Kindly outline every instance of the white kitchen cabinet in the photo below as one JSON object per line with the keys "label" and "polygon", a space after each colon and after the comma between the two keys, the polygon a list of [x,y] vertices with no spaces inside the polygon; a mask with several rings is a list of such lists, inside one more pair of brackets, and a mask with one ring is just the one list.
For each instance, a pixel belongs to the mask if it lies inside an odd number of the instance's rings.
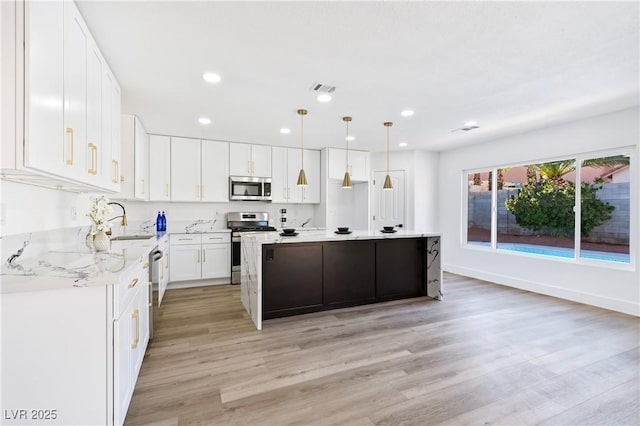
{"label": "white kitchen cabinet", "polygon": [[231,272],[231,246],[229,233],[207,233],[203,234],[170,234],[170,281],[185,281],[207,279],[230,278]]}
{"label": "white kitchen cabinet", "polygon": [[171,140],[169,136],[149,135],[149,201],[167,201],[171,199]]}
{"label": "white kitchen cabinet", "polygon": [[271,146],[245,144],[239,143],[229,143],[229,174],[232,176],[246,176],[271,177]]}
{"label": "white kitchen cabinet", "polygon": [[64,83],[63,114],[66,142],[64,146],[67,168],[65,168],[65,176],[73,179],[84,180],[90,168],[86,168],[85,153],[88,149],[87,142],[87,117],[86,113],[87,79],[87,31],[77,8],[73,2],[64,2]]}
{"label": "white kitchen cabinet", "polygon": [[172,189],[171,196],[172,201],[193,201],[228,202],[228,143],[215,141],[201,141],[196,139],[178,138],[171,137],[171,185]]}
{"label": "white kitchen cabinet", "polygon": [[[349,150],[349,164],[348,168],[353,182],[360,182],[369,181],[369,152]],[[328,156],[329,178],[332,180],[343,180],[344,174],[347,170],[346,150],[333,148],[328,148]]]}
{"label": "white kitchen cabinet", "polygon": [[229,143],[223,142],[201,140],[201,178],[202,190],[201,197],[202,201],[213,202],[229,202]]}
{"label": "white kitchen cabinet", "polygon": [[120,130],[120,89],[113,75],[106,65],[103,67],[102,84],[102,158],[103,179],[107,188],[116,192],[120,192],[120,139],[121,135]]}
{"label": "white kitchen cabinet", "polygon": [[121,115],[120,128],[121,126],[121,165],[122,167],[120,179],[121,187],[121,192],[116,198],[142,200],[148,200],[148,185],[149,181],[147,176],[148,146],[149,143],[148,136],[139,118],[133,115]]}
{"label": "white kitchen cabinet", "polygon": [[309,184],[306,188],[297,186],[297,181],[302,162],[301,150],[296,148],[292,148],[272,147],[272,167],[273,171],[272,182],[272,194],[273,202],[284,203],[320,203],[320,187],[321,183],[320,174],[320,152],[315,150],[304,150],[304,168]]}
{"label": "white kitchen cabinet", "polygon": [[110,185],[107,176],[104,155],[105,143],[103,129],[105,117],[111,109],[105,110],[102,90],[104,73],[108,66],[73,1],[53,1],[49,2],[2,2],[3,24],[0,28],[3,42],[2,80],[3,106],[0,110],[3,122],[1,163],[4,179],[33,183],[37,185],[72,191],[101,190],[117,191],[117,187]]}
{"label": "white kitchen cabinet", "polygon": [[308,150],[304,149],[304,166],[307,177],[308,183],[307,187],[302,188],[302,203],[315,204],[319,204],[320,202],[321,185],[320,162],[320,151],[314,150]]}
{"label": "white kitchen cabinet", "polygon": [[[136,263],[124,271],[115,283],[102,286],[72,287],[63,289],[2,294],[2,386],[10,392],[3,392],[2,407],[30,408],[56,411],[56,415],[43,423],[60,425],[123,424],[148,340],[148,270],[144,261]],[[121,295],[123,304],[119,303]]]}

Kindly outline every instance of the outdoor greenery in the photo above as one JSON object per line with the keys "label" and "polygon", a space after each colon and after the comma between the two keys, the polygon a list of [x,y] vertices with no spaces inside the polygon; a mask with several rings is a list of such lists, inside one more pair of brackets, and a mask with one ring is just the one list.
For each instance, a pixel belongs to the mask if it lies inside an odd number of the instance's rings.
{"label": "outdoor greenery", "polygon": [[[508,211],[514,214],[518,225],[530,230],[537,231],[552,235],[571,236],[574,232],[575,224],[573,209],[575,201],[575,186],[573,182],[543,177],[537,180],[531,176],[526,184],[517,196],[506,200],[505,205]],[[581,183],[581,232],[584,237],[588,237],[591,231],[596,227],[611,218],[614,207],[599,200],[596,196],[597,191],[602,188],[600,182],[593,184]]]}

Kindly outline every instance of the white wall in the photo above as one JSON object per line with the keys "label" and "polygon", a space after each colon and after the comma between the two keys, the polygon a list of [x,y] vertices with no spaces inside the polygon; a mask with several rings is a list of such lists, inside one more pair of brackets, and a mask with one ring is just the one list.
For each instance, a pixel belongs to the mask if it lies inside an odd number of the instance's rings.
{"label": "white wall", "polygon": [[[403,150],[390,152],[389,165],[389,170],[404,170],[406,182],[405,212],[406,216],[406,229],[430,232],[438,232],[438,207],[439,154],[436,152],[416,150]],[[387,162],[386,152],[371,153],[372,165],[372,177],[376,171],[386,172]],[[373,206],[375,194],[372,189],[371,198]]]}
{"label": "white wall", "polygon": [[[66,227],[81,226],[89,222],[83,215],[88,211],[89,199],[88,194],[78,194],[1,180],[0,185],[1,214],[0,227],[0,236],[51,230]],[[75,208],[76,219],[72,219],[72,212]]]}
{"label": "white wall", "polygon": [[[640,230],[638,224],[638,166],[640,127],[638,107],[627,110],[556,126],[469,147],[440,153],[439,213],[440,229],[442,236],[443,269],[453,272],[528,290],[586,303],[640,316],[640,262],[638,248],[640,240]],[[576,263],[572,261],[560,260],[483,250],[464,247],[462,240],[462,219],[465,206],[463,195],[462,170],[506,165],[632,145],[635,145],[635,162],[632,166],[636,195],[632,200],[632,264],[628,269]]]}

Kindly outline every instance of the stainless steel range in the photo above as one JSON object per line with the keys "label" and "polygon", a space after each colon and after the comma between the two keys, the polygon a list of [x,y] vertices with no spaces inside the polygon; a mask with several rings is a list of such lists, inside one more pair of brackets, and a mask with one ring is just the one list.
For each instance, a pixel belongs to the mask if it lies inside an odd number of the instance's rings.
{"label": "stainless steel range", "polygon": [[229,212],[227,215],[227,227],[232,230],[231,237],[232,250],[231,263],[231,284],[240,284],[241,278],[241,232],[276,231],[276,228],[269,226],[269,214],[265,212]]}

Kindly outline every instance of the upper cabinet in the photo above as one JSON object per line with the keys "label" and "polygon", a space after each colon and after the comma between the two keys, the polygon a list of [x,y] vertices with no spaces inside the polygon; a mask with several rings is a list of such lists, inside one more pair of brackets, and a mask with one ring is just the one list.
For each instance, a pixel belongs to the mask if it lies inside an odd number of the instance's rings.
{"label": "upper cabinet", "polygon": [[58,188],[74,190],[101,190],[116,191],[120,188],[114,176],[119,163],[119,132],[115,134],[119,121],[113,119],[114,112],[120,113],[119,87],[74,2],[70,1],[3,3],[3,67],[2,92],[12,99],[3,100],[2,117],[4,123],[11,123],[9,130],[3,133],[3,139],[17,141],[11,147],[3,148],[2,168],[6,178],[20,176],[21,180]]}
{"label": "upper cabinet", "polygon": [[[304,159],[301,154],[301,150],[296,148],[272,147],[272,201],[276,203],[320,203],[320,152],[313,150],[304,150]],[[301,187],[297,186],[297,179],[303,160],[304,160],[304,167],[309,185],[306,187]]]}
{"label": "upper cabinet", "polygon": [[118,198],[126,199],[149,200],[149,180],[147,176],[148,153],[149,147],[149,138],[141,122],[136,116],[130,115],[121,115],[121,151],[122,165],[120,175],[121,192]]}
{"label": "upper cabinet", "polygon": [[369,181],[370,170],[369,165],[369,152],[348,150],[348,165],[347,162],[347,151],[342,149],[328,148],[328,155],[329,179],[336,180],[342,180],[346,171],[349,171],[352,181],[357,182],[362,182]]}
{"label": "upper cabinet", "polygon": [[149,135],[149,201],[169,201],[171,198],[171,151],[170,136]]}
{"label": "upper cabinet", "polygon": [[[192,201],[225,202],[229,201],[228,189],[229,173],[228,169],[229,143],[223,142],[171,137],[171,201]],[[157,167],[152,162],[151,167]]]}
{"label": "upper cabinet", "polygon": [[246,176],[271,177],[272,173],[271,164],[271,146],[257,145],[234,143],[229,143],[229,174],[232,176]]}

